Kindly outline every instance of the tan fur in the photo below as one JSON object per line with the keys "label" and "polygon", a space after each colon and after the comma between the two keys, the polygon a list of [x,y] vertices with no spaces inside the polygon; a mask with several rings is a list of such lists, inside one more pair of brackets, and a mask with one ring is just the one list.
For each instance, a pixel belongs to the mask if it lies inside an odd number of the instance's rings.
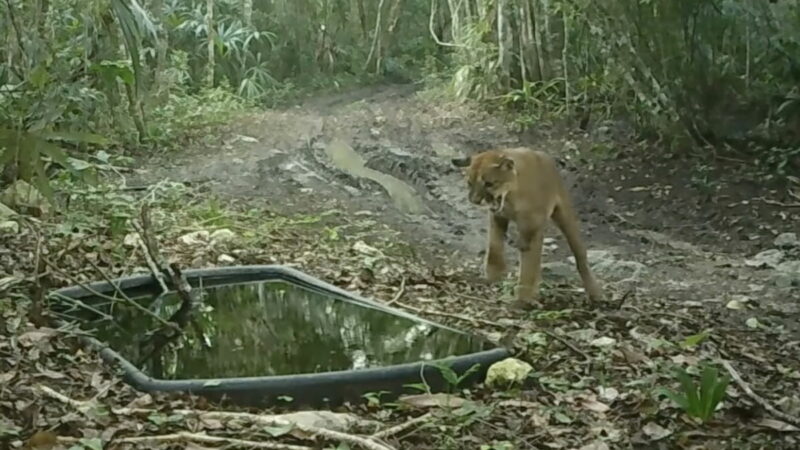
{"label": "tan fur", "polygon": [[588,298],[593,301],[602,300],[603,294],[590,269],[585,248],[580,233],[578,220],[569,195],[553,158],[544,153],[526,148],[511,148],[483,152],[471,157],[453,159],[452,163],[458,167],[467,167],[467,179],[469,187],[469,201],[477,205],[488,204],[490,209],[488,239],[485,263],[485,275],[491,283],[501,279],[506,269],[504,250],[505,235],[510,221],[516,222],[520,239],[520,265],[517,290],[517,304],[524,307],[537,300],[541,275],[541,256],[544,233],[548,218],[552,219],[565,237],[575,258],[578,271]]}

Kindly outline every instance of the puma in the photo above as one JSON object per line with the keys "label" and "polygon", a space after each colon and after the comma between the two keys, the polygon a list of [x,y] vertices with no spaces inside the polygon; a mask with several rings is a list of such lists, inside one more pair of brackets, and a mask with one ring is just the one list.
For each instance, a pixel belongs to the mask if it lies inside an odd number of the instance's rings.
{"label": "puma", "polygon": [[525,308],[531,307],[538,298],[541,275],[541,257],[544,233],[548,218],[552,218],[565,237],[572,252],[587,296],[592,301],[602,300],[603,294],[589,267],[586,249],[580,235],[578,220],[568,192],[560,175],[555,160],[545,153],[526,148],[512,148],[487,151],[472,156],[452,159],[452,165],[461,168],[465,168],[469,191],[469,201],[476,205],[489,204],[489,219],[488,242],[484,267],[485,275],[489,282],[498,282],[506,270],[504,251],[505,236],[510,222],[515,222],[519,236],[520,264],[515,306]]}

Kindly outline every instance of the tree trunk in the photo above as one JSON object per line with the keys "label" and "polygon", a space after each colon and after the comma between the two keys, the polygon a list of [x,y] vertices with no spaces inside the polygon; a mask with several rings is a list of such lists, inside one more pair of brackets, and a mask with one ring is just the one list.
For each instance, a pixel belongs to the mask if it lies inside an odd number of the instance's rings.
{"label": "tree trunk", "polygon": [[156,61],[155,72],[154,76],[155,98],[159,102],[163,99],[167,89],[164,77],[166,66],[166,58],[169,38],[165,23],[163,16],[164,10],[164,0],[154,0],[151,6],[152,13],[157,23]]}
{"label": "tree trunk", "polygon": [[206,86],[210,88],[214,86],[215,57],[214,46],[214,40],[215,36],[214,27],[214,0],[206,0],[206,26],[208,31],[207,52],[207,71]]}
{"label": "tree trunk", "polygon": [[242,18],[245,26],[252,27],[252,18],[253,4],[253,0],[241,0]]}
{"label": "tree trunk", "polygon": [[[382,33],[382,11],[384,6],[385,0],[380,0],[377,10],[376,17],[376,22],[372,44],[366,61],[364,66],[364,70],[368,70],[371,63],[374,59],[376,50],[379,48],[380,40]],[[377,63],[375,67],[379,67]]]}
{"label": "tree trunk", "polygon": [[366,40],[368,37],[368,30],[367,17],[365,8],[364,4],[364,0],[357,0],[358,13],[361,26],[362,37]]}

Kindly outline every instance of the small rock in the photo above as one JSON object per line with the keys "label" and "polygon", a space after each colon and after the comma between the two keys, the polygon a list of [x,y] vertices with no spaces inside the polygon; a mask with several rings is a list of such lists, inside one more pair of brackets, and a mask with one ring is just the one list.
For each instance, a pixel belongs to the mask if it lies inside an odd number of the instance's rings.
{"label": "small rock", "polygon": [[527,377],[532,370],[532,366],[528,363],[515,358],[507,358],[490,366],[487,372],[485,382],[487,386],[507,386],[511,384],[522,383]]}
{"label": "small rock", "polygon": [[783,248],[791,248],[800,247],[800,240],[795,232],[788,232],[787,233],[783,233],[777,236],[773,242],[776,247]]}
{"label": "small rock", "polygon": [[223,228],[224,229],[219,229],[210,234],[210,241],[217,243],[221,243],[228,242],[234,239],[236,235],[233,231]]}
{"label": "small rock", "polygon": [[590,342],[590,346],[591,345],[595,347],[608,347],[612,346],[616,344],[616,339],[609,337],[607,337],[603,336],[605,337],[600,337],[595,339]]}
{"label": "small rock", "polygon": [[[644,264],[634,261],[618,259],[610,252],[605,250],[588,250],[587,257],[592,268],[592,270],[604,277],[628,280],[635,280],[645,273],[647,268]],[[574,255],[568,258],[571,264],[575,264]]]}
{"label": "small rock", "polygon": [[776,249],[768,249],[757,254],[753,257],[744,261],[746,266],[757,268],[769,267],[774,268],[783,260],[785,255],[783,251]]}
{"label": "small rock", "polygon": [[645,265],[635,261],[618,260],[608,259],[610,260],[601,261],[592,266],[592,270],[607,277],[612,278],[630,280],[635,280],[645,273],[647,269]]}
{"label": "small rock", "polygon": [[230,264],[236,261],[234,257],[226,254],[222,254],[217,258],[217,262],[221,264]]}
{"label": "small rock", "polygon": [[194,246],[203,245],[209,240],[210,234],[207,230],[199,230],[182,235],[177,239],[183,244],[189,246]]}
{"label": "small rock", "polygon": [[791,260],[793,261],[785,261],[779,264],[775,267],[776,271],[772,276],[772,281],[776,286],[786,288],[793,286],[800,286],[800,261]]}
{"label": "small rock", "polygon": [[747,319],[745,323],[748,328],[755,329],[759,327],[760,323],[757,318],[753,317]]}
{"label": "small rock", "polygon": [[619,397],[619,393],[614,387],[605,388],[601,386],[598,390],[599,397],[606,402],[611,403],[615,401]]}
{"label": "small rock", "polygon": [[577,272],[575,268],[563,262],[558,261],[556,262],[551,262],[542,264],[542,269],[544,276],[549,277],[567,279],[571,279],[577,277]]}
{"label": "small rock", "polygon": [[0,235],[5,234],[18,234],[20,229],[19,227],[19,223],[12,220],[0,222]]}

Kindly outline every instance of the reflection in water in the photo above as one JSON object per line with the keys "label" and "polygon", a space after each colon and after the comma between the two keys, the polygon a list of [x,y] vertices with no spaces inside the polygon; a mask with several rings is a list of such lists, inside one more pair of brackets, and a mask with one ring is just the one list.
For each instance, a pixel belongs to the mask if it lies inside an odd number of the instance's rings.
{"label": "reflection in water", "polygon": [[[169,379],[212,378],[278,375],[360,369],[461,355],[487,349],[487,344],[480,338],[432,326],[338,299],[331,298],[282,282],[256,282],[210,288],[203,292],[204,309],[194,317],[199,326],[186,329],[186,337],[161,356],[161,364],[145,363],[140,369],[154,377]],[[95,329],[97,338],[106,342],[128,360],[134,362],[139,360],[139,346],[145,331],[158,328],[153,318],[118,301],[109,312],[117,319],[114,323],[95,317],[88,325]],[[179,307],[180,299],[174,294],[164,298],[159,315],[166,318]]]}

